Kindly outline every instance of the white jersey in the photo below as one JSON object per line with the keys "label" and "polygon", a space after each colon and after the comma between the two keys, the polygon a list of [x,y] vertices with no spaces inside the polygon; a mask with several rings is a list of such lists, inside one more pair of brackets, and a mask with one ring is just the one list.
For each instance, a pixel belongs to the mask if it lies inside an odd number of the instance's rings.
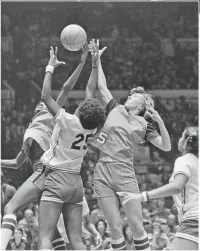
{"label": "white jersey", "polygon": [[198,199],[199,195],[198,178],[198,158],[194,155],[190,153],[178,158],[175,162],[174,170],[171,177],[170,181],[174,180],[175,175],[179,174],[183,174],[187,176],[188,180],[182,193],[173,196],[175,203],[177,207],[178,215],[179,222],[182,222],[186,220],[198,220],[199,216],[199,206]]}
{"label": "white jersey", "polygon": [[56,125],[53,131],[52,137],[51,138],[50,149],[43,154],[41,161],[47,166],[52,169],[59,169],[71,173],[80,173],[81,165],[83,161],[83,158],[87,150],[87,146],[86,142],[93,137],[94,133],[95,133],[96,129],[92,130],[87,130],[83,128],[78,117],[76,115],[72,115],[66,112],[61,107],[55,117]]}

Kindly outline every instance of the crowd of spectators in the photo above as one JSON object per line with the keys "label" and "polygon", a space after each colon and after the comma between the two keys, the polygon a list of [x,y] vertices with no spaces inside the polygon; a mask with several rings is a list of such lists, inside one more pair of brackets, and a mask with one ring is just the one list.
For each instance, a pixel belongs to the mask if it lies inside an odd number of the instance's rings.
{"label": "crowd of spectators", "polygon": [[[3,143],[1,153],[2,158],[14,158],[21,148],[24,133],[31,119],[33,110],[38,100],[33,94],[31,80],[41,87],[44,75],[44,68],[48,60],[48,53],[50,45],[59,46],[59,58],[66,61],[66,66],[57,70],[53,85],[53,89],[59,89],[74,69],[78,63],[79,53],[66,51],[60,44],[59,36],[63,27],[71,23],[77,23],[84,27],[87,32],[89,38],[95,37],[100,38],[101,46],[107,46],[108,48],[102,59],[109,89],[130,89],[133,85],[141,85],[148,89],[198,89],[197,52],[196,42],[198,37],[197,20],[197,12],[193,3],[171,3],[165,6],[159,3],[149,5],[141,3],[77,3],[61,3],[57,4],[53,3],[22,3],[19,8],[19,3],[12,3],[13,6],[2,5],[2,77],[16,92],[15,107],[7,100],[2,100],[1,113],[1,138]],[[150,161],[136,163],[136,174],[141,192],[145,190],[149,190],[167,183],[171,174],[174,160],[178,156],[177,147],[178,140],[183,130],[186,126],[198,124],[198,111],[197,100],[191,100],[183,96],[172,98],[155,97],[155,108],[160,114],[163,119],[170,134],[173,149],[168,153],[163,153],[151,147]],[[174,236],[178,222],[176,209],[171,198],[166,198],[145,203],[143,207],[144,226],[150,239],[151,249],[160,250],[167,247]],[[98,155],[90,148],[84,159],[82,170],[82,177],[84,185],[84,192],[90,206],[90,218],[102,237],[103,241],[102,249],[110,249],[110,233],[106,220],[95,199],[93,185],[93,174]],[[30,250],[38,250],[38,205],[34,202],[17,214],[18,225],[8,247],[13,250],[17,247]],[[2,209],[25,179],[31,174],[31,165],[27,162],[17,171],[4,170],[1,186]],[[120,210],[123,224],[123,231],[128,249],[134,249],[133,234],[130,229],[122,206]],[[89,58],[75,89],[85,89],[91,67]],[[94,239],[88,232],[84,231],[83,239],[87,249],[94,248]],[[72,114],[77,106],[75,100],[69,100],[66,110]],[[184,43],[180,39],[185,39]]]}
{"label": "crowd of spectators", "polygon": [[[58,90],[74,69],[78,61],[79,53],[71,52],[64,49],[60,42],[59,36],[63,27],[70,23],[77,23],[84,27],[88,35],[88,40],[93,37],[100,38],[101,46],[107,46],[108,48],[102,59],[110,90],[111,89],[130,89],[133,84],[142,85],[149,89],[197,89],[197,79],[198,45],[197,41],[198,35],[197,21],[198,19],[196,7],[193,3],[171,3],[167,5],[160,4],[152,5],[145,3],[128,3],[124,4],[120,3],[84,3],[84,7],[79,3],[68,3],[67,9],[62,3],[58,4],[36,4],[32,7],[23,3],[20,8],[14,9],[3,6],[2,25],[2,79],[5,80],[21,94],[21,89],[26,89],[31,85],[30,81],[35,81],[40,87],[42,84],[45,66],[48,61],[49,49],[51,45],[59,47],[59,57],[66,62],[66,66],[56,71],[53,88]],[[85,89],[85,85],[91,69],[90,60],[88,60],[81,76],[81,81],[78,82],[74,89]],[[55,21],[59,14],[59,20]]]}

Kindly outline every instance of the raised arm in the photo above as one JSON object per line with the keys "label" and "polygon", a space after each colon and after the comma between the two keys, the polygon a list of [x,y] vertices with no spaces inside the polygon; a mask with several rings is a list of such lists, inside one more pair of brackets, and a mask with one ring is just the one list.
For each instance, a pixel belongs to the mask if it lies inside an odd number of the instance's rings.
{"label": "raised arm", "polygon": [[165,126],[164,122],[160,116],[157,111],[156,111],[152,108],[146,108],[147,110],[146,114],[152,119],[158,123],[159,128],[160,132],[160,136],[157,137],[149,141],[153,144],[153,145],[160,149],[164,151],[170,151],[171,149],[171,142],[169,134]]}
{"label": "raised arm", "polygon": [[99,57],[98,74],[98,88],[100,93],[100,97],[103,105],[106,107],[111,100],[113,99],[113,97],[111,93],[107,87],[106,79],[102,68],[101,60],[101,56],[103,52],[104,52],[107,47],[104,47],[103,49],[99,51]]}
{"label": "raised arm", "polygon": [[60,107],[63,107],[67,99],[67,97],[69,93],[73,88],[77,81],[80,75],[88,55],[88,49],[87,42],[83,45],[81,57],[79,64],[75,70],[69,78],[64,84],[61,91],[58,96],[56,101]]}
{"label": "raised arm", "polygon": [[27,157],[22,149],[18,154],[16,158],[14,159],[8,159],[2,160],[1,158],[1,167],[4,168],[10,169],[14,169],[16,170],[20,168],[27,158]]}
{"label": "raised arm", "polygon": [[89,45],[92,57],[92,68],[91,72],[86,88],[86,98],[93,98],[95,97],[95,93],[97,88],[98,74],[98,68],[99,56],[99,52],[98,48],[99,40],[97,40],[97,44],[96,45],[94,38],[90,43]]}
{"label": "raised arm", "polygon": [[52,114],[54,117],[62,106],[57,105],[59,104],[52,98],[51,88],[52,80],[52,76],[54,69],[55,68],[60,65],[65,63],[57,60],[57,55],[58,49],[56,46],[55,53],[53,47],[51,47],[50,52],[50,59],[48,64],[46,68],[46,72],[43,84],[42,92],[42,96],[41,98],[42,100],[46,105],[48,109]]}

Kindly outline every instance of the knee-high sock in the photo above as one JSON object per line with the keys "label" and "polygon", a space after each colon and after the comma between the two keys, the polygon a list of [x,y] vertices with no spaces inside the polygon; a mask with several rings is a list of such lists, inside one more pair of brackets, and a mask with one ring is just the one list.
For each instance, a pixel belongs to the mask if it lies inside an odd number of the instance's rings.
{"label": "knee-high sock", "polygon": [[111,244],[113,249],[116,250],[126,250],[126,246],[124,237],[122,236],[120,239],[116,240],[111,239]]}
{"label": "knee-high sock", "polygon": [[52,242],[53,249],[56,250],[66,250],[66,246],[63,238],[59,238],[55,240]]}
{"label": "knee-high sock", "polygon": [[150,250],[150,247],[147,233],[145,232],[146,233],[142,236],[138,238],[135,238],[134,236],[134,243],[136,250]]}
{"label": "knee-high sock", "polygon": [[1,238],[1,250],[6,250],[6,248],[14,230],[17,222],[16,220],[16,216],[13,214],[6,214],[3,218],[3,220],[0,232]]}

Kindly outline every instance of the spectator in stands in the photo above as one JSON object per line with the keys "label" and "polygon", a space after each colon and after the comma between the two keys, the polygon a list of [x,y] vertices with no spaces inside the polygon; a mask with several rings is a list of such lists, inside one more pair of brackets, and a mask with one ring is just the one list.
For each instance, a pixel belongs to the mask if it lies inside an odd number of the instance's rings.
{"label": "spectator in stands", "polygon": [[170,244],[169,238],[167,236],[162,230],[161,226],[158,224],[156,224],[153,228],[153,232],[151,248],[153,250],[163,250],[164,248],[168,248]]}
{"label": "spectator in stands", "polygon": [[133,234],[129,226],[130,225],[125,225],[123,228],[123,233],[126,245],[126,249],[129,250],[135,250],[134,242],[133,238]]}
{"label": "spectator in stands", "polygon": [[111,243],[110,238],[107,232],[106,233],[107,229],[107,224],[105,220],[101,219],[100,219],[96,222],[95,226],[97,230],[101,236],[103,241],[101,249],[104,250],[110,248],[111,248]]}
{"label": "spectator in stands", "polygon": [[28,247],[28,246],[25,239],[21,237],[23,237],[23,232],[22,228],[19,228],[19,227],[15,229],[14,234],[14,238],[11,240],[10,241],[7,247],[7,250],[29,250]]}

